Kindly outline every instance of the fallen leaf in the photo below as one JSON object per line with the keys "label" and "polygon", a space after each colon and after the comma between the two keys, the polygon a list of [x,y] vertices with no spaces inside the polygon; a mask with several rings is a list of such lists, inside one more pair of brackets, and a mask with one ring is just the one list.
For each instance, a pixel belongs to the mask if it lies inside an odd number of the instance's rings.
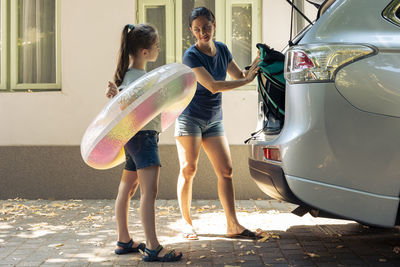
{"label": "fallen leaf", "polygon": [[321,257],[319,255],[314,253],[308,252],[305,253],[305,254],[312,258],[314,258]]}
{"label": "fallen leaf", "polygon": [[206,248],[207,246],[207,244],[201,244],[202,249],[203,248]]}
{"label": "fallen leaf", "polygon": [[269,236],[264,236],[266,237],[262,237],[262,238],[257,241],[259,242],[266,242],[269,238]]}
{"label": "fallen leaf", "polygon": [[340,249],[344,247],[345,246],[341,245],[339,245],[335,248]]}
{"label": "fallen leaf", "polygon": [[50,247],[55,247],[55,248],[64,246],[64,244],[51,244],[47,246]]}
{"label": "fallen leaf", "polygon": [[198,258],[202,259],[207,257],[203,255]]}
{"label": "fallen leaf", "polygon": [[379,262],[387,262],[387,260],[383,258],[381,258],[380,257]]}

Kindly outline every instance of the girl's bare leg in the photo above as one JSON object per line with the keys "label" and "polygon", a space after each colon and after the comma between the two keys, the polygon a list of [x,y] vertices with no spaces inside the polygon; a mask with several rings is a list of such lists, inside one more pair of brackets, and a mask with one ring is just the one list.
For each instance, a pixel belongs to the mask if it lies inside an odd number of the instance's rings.
{"label": "girl's bare leg", "polygon": [[[130,242],[131,238],[128,228],[128,217],[129,211],[130,201],[137,189],[138,185],[138,177],[136,171],[123,170],[122,177],[119,186],[117,197],[115,203],[115,213],[117,225],[118,241],[125,243]],[[133,247],[137,247],[139,244],[138,242],[134,241]]]}

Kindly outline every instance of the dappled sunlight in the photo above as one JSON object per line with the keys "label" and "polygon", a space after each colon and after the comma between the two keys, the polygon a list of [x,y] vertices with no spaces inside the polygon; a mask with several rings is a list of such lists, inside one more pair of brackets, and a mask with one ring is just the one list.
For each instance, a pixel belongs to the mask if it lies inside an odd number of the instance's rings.
{"label": "dappled sunlight", "polygon": [[[377,247],[383,234],[392,244],[385,247],[390,254],[400,254],[400,245],[395,243],[399,236],[398,229],[378,230],[360,225],[352,221],[318,218],[307,215],[300,217],[290,213],[297,206],[282,202],[270,200],[255,200],[237,201],[237,217],[243,226],[253,231],[258,230],[263,236],[257,241],[226,238],[226,219],[220,202],[215,200],[193,200],[191,212],[194,226],[199,236],[198,241],[188,241],[183,238],[182,231],[184,226],[176,200],[158,200],[156,204],[156,222],[158,239],[162,245],[182,251],[184,255],[183,260],[187,265],[218,264],[238,266],[255,260],[266,263],[291,264],[289,257],[282,254],[285,250],[280,246],[287,246],[291,249],[296,249],[302,260],[314,260],[326,254],[320,246],[308,247],[307,244],[326,239],[335,239],[334,252],[346,249],[345,237],[365,238],[375,235],[378,241],[372,245]],[[23,265],[29,262],[34,262],[34,267],[42,264],[57,265],[71,264],[78,266],[87,265],[87,263],[111,265],[131,265],[141,260],[141,255],[137,253],[119,256],[114,254],[117,236],[114,212],[114,200],[74,200],[60,201],[15,199],[15,200],[0,201],[0,262],[6,262],[10,265]],[[144,243],[145,238],[139,215],[139,200],[131,200],[129,228],[133,240]]]}
{"label": "dappled sunlight", "polygon": [[[296,226],[305,225],[332,224],[338,225],[345,224],[354,223],[354,221],[324,218],[315,218],[308,214],[302,217],[295,215],[288,211],[283,212],[273,208],[271,209],[251,209],[237,212],[237,216],[241,224],[247,228],[253,230],[260,228],[263,230],[271,231],[275,230],[280,231],[285,231],[291,227]],[[222,209],[211,208],[207,205],[203,207],[200,207],[196,210],[192,211],[193,217],[193,224],[198,234],[211,234],[220,235],[226,233],[226,219]],[[183,220],[179,219],[168,224],[168,227],[175,231],[179,231],[183,228],[184,224]]]}

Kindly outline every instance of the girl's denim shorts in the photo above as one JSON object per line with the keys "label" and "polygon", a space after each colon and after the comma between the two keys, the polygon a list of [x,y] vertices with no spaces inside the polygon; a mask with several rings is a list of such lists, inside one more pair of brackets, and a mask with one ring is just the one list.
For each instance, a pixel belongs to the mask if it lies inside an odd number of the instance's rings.
{"label": "girl's denim shorts", "polygon": [[176,119],[175,126],[175,137],[184,136],[198,136],[203,138],[217,136],[224,136],[224,129],[223,125],[222,120],[214,120],[208,121],[193,117],[182,114]]}
{"label": "girl's denim shorts", "polygon": [[155,165],[161,166],[161,163],[158,150],[158,146],[159,134],[157,131],[146,130],[144,131],[140,131],[133,137],[132,137],[124,147],[125,151],[126,161],[125,165],[125,169],[131,171],[137,171],[137,169],[141,169]]}

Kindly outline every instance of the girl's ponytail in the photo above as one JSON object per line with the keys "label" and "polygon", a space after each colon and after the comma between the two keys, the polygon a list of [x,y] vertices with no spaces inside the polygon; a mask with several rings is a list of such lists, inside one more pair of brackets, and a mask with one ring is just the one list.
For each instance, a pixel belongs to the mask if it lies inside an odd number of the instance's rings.
{"label": "girl's ponytail", "polygon": [[117,86],[120,86],[124,78],[125,74],[128,69],[129,65],[129,58],[130,54],[129,47],[129,38],[128,34],[130,33],[131,29],[130,25],[126,25],[123,29],[121,36],[121,42],[119,52],[117,67],[114,76],[114,81]]}
{"label": "girl's ponytail", "polygon": [[118,62],[116,70],[114,76],[114,81],[117,86],[120,86],[123,81],[125,74],[129,67],[130,61],[130,57],[134,57],[141,49],[150,49],[152,45],[156,42],[158,34],[155,28],[147,24],[136,24],[138,25],[127,24],[123,29],[121,36],[121,43],[119,51]]}

